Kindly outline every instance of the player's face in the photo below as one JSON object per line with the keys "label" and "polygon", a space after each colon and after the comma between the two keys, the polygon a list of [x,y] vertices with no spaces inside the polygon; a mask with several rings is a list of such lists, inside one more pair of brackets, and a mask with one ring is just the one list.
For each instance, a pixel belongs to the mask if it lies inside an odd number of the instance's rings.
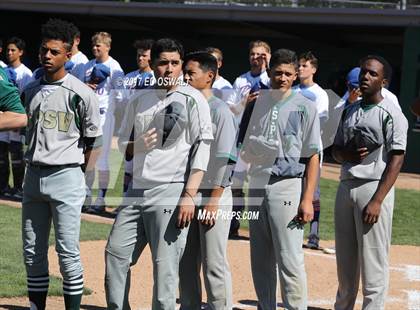
{"label": "player's face", "polygon": [[23,55],[23,51],[19,49],[18,49],[16,45],[11,43],[12,44],[8,44],[6,51],[6,54],[7,60],[9,63],[13,63],[19,60],[21,59],[19,58]]}
{"label": "player's face", "polygon": [[99,59],[108,55],[110,50],[110,47],[107,45],[103,43],[99,42],[96,42],[92,44],[92,52],[95,58],[98,59]]}
{"label": "player's face", "polygon": [[272,89],[277,89],[284,93],[291,89],[293,84],[297,77],[297,73],[295,68],[293,64],[281,64],[275,67],[270,68],[270,77],[271,85]]}
{"label": "player's face", "polygon": [[372,95],[376,93],[381,91],[382,87],[386,86],[386,80],[384,77],[384,68],[382,64],[378,61],[374,59],[370,59],[361,65],[361,70],[359,76],[359,87],[362,95]]}
{"label": "player's face", "polygon": [[270,61],[270,53],[262,46],[257,46],[259,47],[255,47],[250,50],[249,59],[249,63],[250,61],[251,68],[258,68],[263,70],[267,69],[269,61]]}
{"label": "player's face", "polygon": [[308,61],[304,59],[300,59],[299,61],[299,65],[298,74],[300,79],[306,79],[312,76],[316,73],[316,68]]}
{"label": "player's face", "polygon": [[200,67],[199,63],[195,61],[189,61],[186,65],[184,69],[184,80],[193,87],[199,90],[208,89],[212,88],[211,87],[214,76],[214,73],[210,71],[204,72]]}
{"label": "player's face", "polygon": [[39,53],[41,61],[42,66],[47,73],[54,73],[64,67],[65,62],[69,60],[71,56],[71,52],[66,50],[65,45],[61,40],[47,40],[42,43]]}
{"label": "player's face", "polygon": [[150,54],[150,50],[146,50],[138,49],[137,52],[137,62],[139,70],[143,71],[150,68],[150,59],[151,61]]}
{"label": "player's face", "polygon": [[157,80],[159,81],[159,79],[164,81],[162,87],[168,89],[172,89],[176,85],[176,81],[180,76],[182,72],[182,61],[179,52],[163,52],[159,54],[159,58],[154,61],[153,68],[154,73]]}

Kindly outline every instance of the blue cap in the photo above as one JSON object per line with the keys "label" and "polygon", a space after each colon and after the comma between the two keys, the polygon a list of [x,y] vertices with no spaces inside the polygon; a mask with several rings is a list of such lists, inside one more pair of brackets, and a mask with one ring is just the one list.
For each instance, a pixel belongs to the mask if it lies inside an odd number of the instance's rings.
{"label": "blue cap", "polygon": [[358,88],[359,86],[359,79],[360,69],[359,67],[355,67],[348,73],[346,78],[347,82],[347,84],[355,88]]}
{"label": "blue cap", "polygon": [[106,66],[103,64],[96,64],[93,68],[90,79],[90,81],[94,83],[95,84],[100,84],[106,80],[110,75],[110,68]]}
{"label": "blue cap", "polygon": [[74,68],[75,64],[75,63],[70,60],[66,62],[64,66],[65,70],[69,72]]}
{"label": "blue cap", "polygon": [[17,86],[17,81],[16,83],[17,75],[17,74],[15,70],[13,70],[15,69],[11,67],[7,67],[6,66],[5,71],[7,74],[9,81],[15,86]]}

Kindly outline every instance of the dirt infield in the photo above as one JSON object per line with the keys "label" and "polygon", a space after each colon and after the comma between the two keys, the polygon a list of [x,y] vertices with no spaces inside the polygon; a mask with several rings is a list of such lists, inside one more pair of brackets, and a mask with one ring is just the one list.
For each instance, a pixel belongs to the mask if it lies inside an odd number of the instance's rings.
{"label": "dirt infield", "polygon": [[[392,246],[391,252],[390,275],[390,288],[387,301],[387,309],[420,309],[420,248],[411,246]],[[308,289],[310,309],[332,309],[337,286],[335,256],[324,254],[320,251],[305,250],[306,269],[308,276]],[[229,251],[229,260],[232,272],[235,309],[255,309],[256,299],[251,277],[249,255],[249,242],[245,240],[230,240],[228,245]],[[85,270],[85,285],[94,290],[91,295],[83,297],[82,309],[106,309],[103,284],[104,274],[104,253],[105,241],[96,241],[94,242],[82,242],[81,247],[82,258]],[[150,253],[147,247],[138,263],[133,269],[132,276],[133,280],[130,297],[132,309],[149,309],[152,291],[152,270]],[[14,298],[10,299],[0,299],[0,309],[21,309],[28,304],[26,298]],[[61,297],[48,298],[48,309],[64,309],[63,301]],[[50,266],[52,275],[59,275],[56,256],[53,248],[50,248]],[[333,246],[332,242],[320,242],[324,246]],[[356,309],[360,309],[361,297],[360,293]]]}
{"label": "dirt infield", "polygon": [[[386,309],[420,309],[420,247],[395,245],[391,247],[390,270],[390,286],[386,305]],[[305,262],[308,280],[309,309],[332,309],[337,285],[335,256],[312,250],[305,249]],[[247,233],[242,230],[241,234],[245,236],[244,240],[229,240],[228,251],[233,280],[233,292],[235,309],[256,309],[256,299],[250,270],[249,243],[246,237]],[[82,259],[85,271],[85,285],[93,290],[93,294],[83,297],[82,309],[106,309],[103,283],[104,277],[104,253],[105,241],[81,242],[81,249]],[[150,309],[150,305],[152,293],[152,268],[149,248],[147,248],[132,272],[132,285],[130,297],[132,309]],[[27,309],[28,303],[26,298],[11,298],[7,299],[0,299],[0,309],[12,309],[16,310]],[[401,188],[420,189],[420,176],[402,174],[396,186]],[[338,170],[336,165],[324,165],[322,177],[333,179],[338,179]],[[51,274],[59,276],[58,262],[52,246],[49,253]],[[48,298],[48,310],[64,309],[62,297]],[[84,214],[83,218],[90,221],[111,223],[113,220]],[[321,241],[321,246],[328,247],[334,246],[333,241]],[[361,293],[359,292],[356,309],[361,309]],[[281,301],[280,293],[277,300]],[[15,202],[14,207],[20,207]]]}

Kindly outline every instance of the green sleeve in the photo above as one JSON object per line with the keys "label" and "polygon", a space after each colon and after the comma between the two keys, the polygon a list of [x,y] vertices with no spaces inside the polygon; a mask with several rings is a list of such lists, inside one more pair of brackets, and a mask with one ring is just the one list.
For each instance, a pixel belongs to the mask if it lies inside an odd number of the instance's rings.
{"label": "green sleeve", "polygon": [[20,99],[19,92],[17,88],[13,86],[13,85],[8,79],[6,72],[0,67],[0,111],[4,112],[8,111],[18,113],[25,114],[25,111]]}

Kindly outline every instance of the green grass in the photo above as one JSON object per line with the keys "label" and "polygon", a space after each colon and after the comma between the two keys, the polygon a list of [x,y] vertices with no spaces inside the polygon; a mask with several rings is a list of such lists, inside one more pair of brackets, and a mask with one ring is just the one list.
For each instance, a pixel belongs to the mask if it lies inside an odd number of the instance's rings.
{"label": "green grass", "polygon": [[[418,206],[420,199],[420,191],[410,190],[396,189],[392,237],[392,244],[420,246],[420,230],[418,224],[418,220],[420,217],[420,210]],[[338,182],[333,180],[321,179],[321,204],[320,227],[320,238],[323,240],[334,240],[334,207],[336,191],[338,186]],[[248,229],[248,221],[241,221],[241,227],[247,229]],[[309,225],[305,225],[305,236],[309,235]]]}
{"label": "green grass", "polygon": [[[26,295],[26,275],[22,255],[21,224],[21,209],[17,209],[0,205],[0,211],[1,215],[0,220],[0,245],[1,252],[0,259],[0,297],[7,297],[22,296]],[[112,225],[104,224],[99,224],[90,222],[82,221],[81,232],[81,241],[92,240],[105,240],[108,236]],[[59,296],[62,295],[62,286],[61,279],[57,277],[51,277],[50,284],[49,295]],[[54,244],[54,234],[52,233],[49,240],[50,244]],[[85,294],[90,294],[92,290],[85,288]]]}

